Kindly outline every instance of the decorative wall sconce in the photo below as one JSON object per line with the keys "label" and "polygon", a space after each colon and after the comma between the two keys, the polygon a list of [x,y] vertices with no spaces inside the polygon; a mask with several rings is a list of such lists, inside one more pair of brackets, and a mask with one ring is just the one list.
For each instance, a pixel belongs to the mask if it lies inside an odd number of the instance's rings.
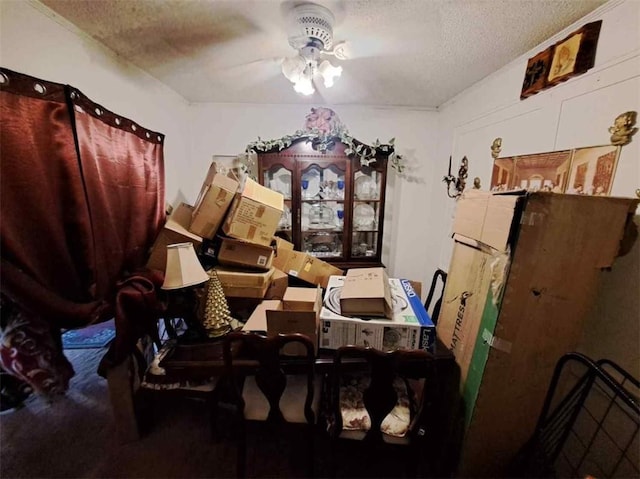
{"label": "decorative wall sconce", "polygon": [[496,138],[495,138],[491,146],[491,156],[492,156],[494,160],[498,158],[501,151],[502,139],[503,138],[498,137]]}
{"label": "decorative wall sconce", "polygon": [[609,128],[608,130],[611,135],[610,139],[612,145],[619,146],[623,146],[631,142],[631,136],[635,134],[639,129],[635,127],[637,115],[636,111],[627,111],[617,116],[614,121],[614,125]]}
{"label": "decorative wall sconce", "polygon": [[[451,162],[452,158],[449,159],[449,164],[448,175],[443,178],[443,180],[447,185],[447,193],[448,197],[452,198],[456,198],[460,196],[464,190],[466,186],[466,181],[468,174],[468,160],[466,156],[462,158],[457,177],[454,177],[451,173]],[[455,191],[453,194],[450,192],[452,183],[453,184]]]}

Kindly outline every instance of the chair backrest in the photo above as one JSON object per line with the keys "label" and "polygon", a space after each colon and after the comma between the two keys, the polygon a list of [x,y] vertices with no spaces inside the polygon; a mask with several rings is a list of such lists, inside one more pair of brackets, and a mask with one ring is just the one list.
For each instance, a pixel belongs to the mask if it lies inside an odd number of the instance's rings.
{"label": "chair backrest", "polygon": [[[230,333],[225,336],[223,350],[226,375],[230,378],[240,411],[244,415],[245,402],[242,395],[241,380],[247,376],[255,376],[255,382],[269,404],[269,410],[266,421],[271,422],[287,422],[280,408],[280,401],[285,391],[287,384],[287,373],[293,373],[306,376],[306,392],[304,404],[304,417],[309,424],[313,424],[315,420],[312,404],[314,397],[314,374],[315,356],[314,345],[308,336],[299,333],[281,334],[271,337],[267,337],[256,333],[239,331]],[[305,356],[283,356],[280,351],[288,343],[297,343],[302,344],[306,352]],[[236,354],[232,354],[234,343],[240,343],[240,347]]]}
{"label": "chair backrest", "polygon": [[[437,324],[447,279],[447,273],[441,269],[437,269],[434,273],[428,294],[424,304],[425,308],[429,313],[434,324]],[[439,282],[441,282],[440,289],[440,293],[437,300],[436,300],[432,311],[429,311],[437,287]]]}
{"label": "chair backrest", "polygon": [[340,387],[344,378],[353,371],[353,364],[347,364],[346,358],[357,358],[364,359],[368,365],[369,375],[369,382],[362,395],[363,402],[370,419],[371,427],[363,439],[370,441],[383,441],[383,435],[381,427],[384,419],[394,408],[398,400],[398,394],[393,384],[397,377],[415,379],[424,379],[424,385],[418,407],[412,422],[412,426],[422,415],[423,409],[432,402],[436,370],[434,356],[426,351],[416,350],[400,350],[385,352],[372,348],[367,348],[359,346],[343,346],[337,350],[334,357],[332,391],[332,406],[335,424],[335,430],[338,435],[343,427],[342,420],[340,394]]}

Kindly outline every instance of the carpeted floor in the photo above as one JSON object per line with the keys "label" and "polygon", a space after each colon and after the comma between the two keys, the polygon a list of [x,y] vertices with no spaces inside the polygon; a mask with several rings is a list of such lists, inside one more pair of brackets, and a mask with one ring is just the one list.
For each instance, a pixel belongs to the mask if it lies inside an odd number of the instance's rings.
{"label": "carpeted floor", "polygon": [[[210,427],[210,416],[204,402],[183,398],[175,398],[157,403],[153,409],[151,430],[138,441],[122,444],[117,443],[106,380],[97,375],[96,368],[106,349],[78,349],[65,351],[76,372],[67,395],[49,404],[41,398],[33,395],[27,399],[23,408],[0,415],[0,477],[4,479],[34,478],[219,478],[235,476],[236,451],[230,414],[222,408],[216,417],[217,431],[213,438]],[[273,436],[250,435],[250,451],[247,470],[248,477],[303,477],[306,471],[304,442],[295,437],[281,440]],[[355,451],[345,450],[335,451],[343,458],[340,463],[345,467],[339,477],[396,477],[399,472],[398,463],[381,457],[382,469]],[[316,477],[329,477],[330,448],[323,433],[316,438],[314,468]]]}
{"label": "carpeted floor", "polygon": [[[23,408],[0,415],[0,475],[3,479],[22,478],[186,478],[231,477],[235,475],[235,447],[224,428],[228,423],[223,410],[217,417],[219,432],[214,439],[211,435],[209,415],[204,402],[183,398],[174,398],[155,405],[153,417],[153,427],[141,440],[121,445],[116,440],[106,381],[95,372],[104,349],[77,350],[65,351],[76,371],[67,395],[59,398],[50,404],[38,397],[32,396],[27,399]],[[257,441],[270,446],[263,456],[250,458],[257,464],[254,474],[270,477],[299,477],[305,473],[305,465],[300,463],[301,453],[286,447],[300,447],[301,440],[284,444],[267,437]],[[326,476],[325,454],[319,451],[329,449],[318,443],[318,476]]]}
{"label": "carpeted floor", "polygon": [[123,445],[116,441],[106,381],[95,373],[104,349],[65,351],[76,371],[67,395],[49,403],[33,395],[25,403],[25,407],[0,416],[0,478],[105,478],[128,477],[229,477],[234,474],[233,461],[227,458],[235,456],[225,445],[211,440],[208,415],[203,403],[185,399],[168,410],[162,405],[156,408],[154,429],[139,441]]}

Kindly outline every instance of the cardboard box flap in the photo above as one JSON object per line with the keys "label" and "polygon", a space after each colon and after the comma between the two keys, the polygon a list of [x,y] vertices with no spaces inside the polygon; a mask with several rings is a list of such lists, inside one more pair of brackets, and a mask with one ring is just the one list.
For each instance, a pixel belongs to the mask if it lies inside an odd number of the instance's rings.
{"label": "cardboard box flap", "polygon": [[244,331],[260,332],[267,333],[267,319],[266,310],[279,310],[282,306],[281,301],[277,300],[263,300],[254,310],[246,322],[242,329]]}
{"label": "cardboard box flap", "polygon": [[464,193],[458,201],[452,231],[453,235],[460,235],[478,241],[495,249],[502,251],[506,250],[513,231],[513,225],[518,213],[517,205],[526,197],[524,192],[506,195],[477,190],[471,190]]}
{"label": "cardboard box flap", "polygon": [[284,198],[282,194],[273,190],[269,189],[250,179],[247,179],[244,189],[242,192],[242,196],[246,197],[271,207],[280,211],[284,211]]}
{"label": "cardboard box flap", "polygon": [[188,229],[190,225],[191,220],[194,207],[186,203],[182,202],[173,210],[172,214],[168,217],[167,221],[177,224],[184,229]]}
{"label": "cardboard box flap", "polygon": [[216,174],[216,168],[214,163],[212,162],[208,170],[195,203],[195,210],[200,206],[207,191],[208,190],[213,179]]}
{"label": "cardboard box flap", "polygon": [[480,240],[481,242],[498,250],[505,251],[512,233],[517,204],[522,200],[522,196],[500,195],[492,195],[489,200]]}
{"label": "cardboard box flap", "polygon": [[482,233],[483,224],[491,193],[479,190],[470,190],[463,193],[457,201],[456,209],[453,226],[453,232],[469,238],[480,240]]}

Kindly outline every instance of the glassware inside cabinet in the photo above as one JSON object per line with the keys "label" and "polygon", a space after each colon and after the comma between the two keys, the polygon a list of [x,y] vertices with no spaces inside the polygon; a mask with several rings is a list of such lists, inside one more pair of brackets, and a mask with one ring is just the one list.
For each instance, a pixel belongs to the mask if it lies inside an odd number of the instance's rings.
{"label": "glassware inside cabinet", "polygon": [[278,227],[278,231],[291,231],[292,225],[292,215],[290,201],[285,201],[282,215],[279,222]]}
{"label": "glassware inside cabinet", "polygon": [[292,193],[292,172],[281,166],[275,166],[264,172],[263,183],[271,189],[280,193],[283,195],[285,200],[290,200]]}
{"label": "glassware inside cabinet", "polygon": [[345,200],[345,179],[344,172],[332,165],[325,168],[321,168],[317,165],[313,165],[302,174],[301,181],[301,196],[303,200]]}
{"label": "glassware inside cabinet", "polygon": [[305,232],[303,236],[303,252],[307,253],[313,256],[321,258],[337,258],[342,256],[343,246],[343,237],[341,233],[337,233],[325,231],[320,231],[316,232]]}
{"label": "glassware inside cabinet", "polygon": [[317,201],[319,202],[307,202],[302,204],[302,231],[313,230],[325,230],[342,231],[344,226],[344,202],[327,201],[327,202]]}
{"label": "glassware inside cabinet", "polygon": [[371,168],[363,169],[356,171],[354,175],[354,198],[361,201],[376,200],[380,200],[381,182],[381,173]]}
{"label": "glassware inside cabinet", "polygon": [[356,231],[378,231],[379,209],[379,203],[375,202],[365,202],[355,201],[354,203],[353,216],[353,229]]}
{"label": "glassware inside cabinet", "polygon": [[352,257],[356,258],[373,257],[377,255],[378,233],[369,231],[370,232],[354,232],[352,235]]}

